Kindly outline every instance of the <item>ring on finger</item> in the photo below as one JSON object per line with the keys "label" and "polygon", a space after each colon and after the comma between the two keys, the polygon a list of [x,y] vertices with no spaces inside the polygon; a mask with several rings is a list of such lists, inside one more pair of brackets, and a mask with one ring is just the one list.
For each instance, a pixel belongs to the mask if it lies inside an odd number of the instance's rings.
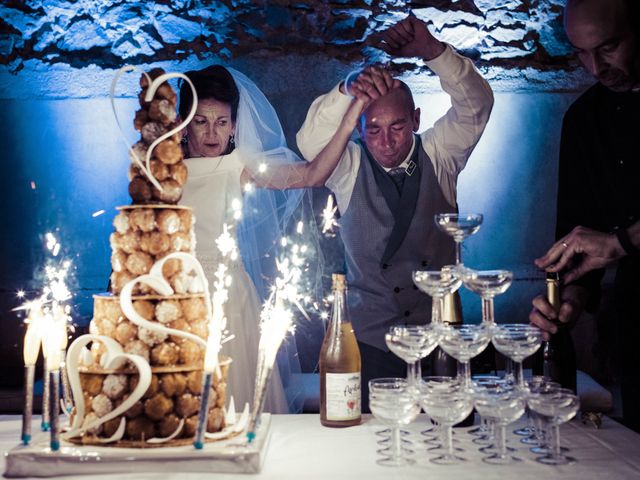
{"label": "ring on finger", "polygon": [[564,248],[568,248],[569,246],[566,242],[562,241],[564,242],[561,242],[561,244]]}

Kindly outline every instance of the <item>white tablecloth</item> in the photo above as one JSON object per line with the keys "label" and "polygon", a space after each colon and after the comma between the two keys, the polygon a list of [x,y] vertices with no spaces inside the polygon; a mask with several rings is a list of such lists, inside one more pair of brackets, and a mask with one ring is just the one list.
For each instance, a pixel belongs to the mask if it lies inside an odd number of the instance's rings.
{"label": "white tablecloth", "polygon": [[[578,459],[577,464],[556,467],[539,464],[527,447],[519,442],[520,437],[509,434],[509,444],[518,449],[517,454],[523,461],[509,466],[494,466],[481,462],[482,455],[470,441],[471,437],[464,428],[455,429],[455,437],[466,451],[459,454],[469,459],[461,465],[439,466],[426,461],[432,454],[424,449],[419,431],[426,427],[426,418],[422,416],[408,428],[412,433],[408,438],[414,441],[416,465],[402,468],[383,467],[375,464],[378,437],[374,433],[383,427],[371,416],[366,416],[362,425],[344,429],[325,428],[320,425],[318,415],[273,415],[271,427],[271,438],[262,472],[258,475],[232,474],[215,474],[216,479],[352,479],[434,479],[439,478],[487,480],[492,479],[542,480],[553,479],[640,479],[640,436],[606,417],[599,431],[576,420],[561,427],[562,444],[571,449],[571,455]],[[0,416],[0,447],[4,453],[17,445],[20,432],[20,422],[18,416]],[[70,478],[79,479],[113,478],[124,479],[159,479],[159,474],[132,473],[100,476],[75,476]],[[215,477],[210,473],[183,473],[169,471],[161,475],[162,480],[185,479],[210,479]]]}

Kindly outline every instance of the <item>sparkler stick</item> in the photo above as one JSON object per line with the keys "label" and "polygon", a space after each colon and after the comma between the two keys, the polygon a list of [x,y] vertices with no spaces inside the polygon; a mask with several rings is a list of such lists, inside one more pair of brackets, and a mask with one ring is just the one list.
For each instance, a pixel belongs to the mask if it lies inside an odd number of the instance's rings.
{"label": "sparkler stick", "polygon": [[47,373],[46,367],[43,376],[43,387],[42,402],[42,406],[41,431],[49,431],[50,427],[50,377]]}
{"label": "sparkler stick", "polygon": [[[198,421],[194,443],[196,449],[203,449],[204,436],[206,429],[208,415],[210,394],[214,372],[219,367],[218,358],[218,354],[221,346],[222,334],[224,323],[223,303],[225,303],[227,294],[225,288],[222,293],[218,288],[218,281],[213,283],[216,288],[213,298],[213,315],[209,322],[209,334],[204,362],[204,374],[202,391]],[[219,274],[223,276],[226,269],[221,263],[215,276]]]}
{"label": "sparkler stick", "polygon": [[31,436],[31,429],[33,405],[33,392],[35,372],[35,366],[40,348],[41,340],[38,323],[42,315],[39,305],[37,309],[30,309],[29,318],[29,323],[25,334],[24,341],[23,354],[25,366],[25,402],[22,419],[22,430],[21,439],[24,445],[30,444]]}
{"label": "sparkler stick", "polygon": [[262,332],[260,340],[256,381],[256,389],[254,395],[253,406],[249,421],[247,437],[250,444],[255,438],[256,427],[263,408],[270,379],[273,372],[276,354],[284,338],[292,325],[293,316],[290,310],[285,308],[281,296],[276,293],[274,306],[267,305],[263,311],[262,323]]}
{"label": "sparkler stick", "polygon": [[59,414],[60,406],[59,399],[61,355],[60,354],[61,337],[66,334],[66,315],[60,313],[63,312],[61,305],[56,305],[53,311],[47,314],[45,318],[49,317],[44,325],[43,340],[43,351],[45,358],[47,375],[50,384],[49,403],[50,427],[50,447],[52,451],[58,451],[60,447],[60,431]]}
{"label": "sparkler stick", "polygon": [[194,444],[195,449],[202,449],[204,444],[204,434],[206,427],[208,415],[208,408],[213,375],[213,370],[208,371],[206,369],[203,380],[203,389],[201,397],[200,408]]}
{"label": "sparkler stick", "polygon": [[[202,449],[204,445],[204,439],[207,423],[210,394],[214,375],[216,371],[221,375],[218,355],[223,342],[222,338],[226,323],[223,307],[228,298],[228,288],[231,283],[231,277],[227,275],[227,266],[223,263],[219,263],[213,284],[214,292],[211,299],[213,304],[211,315],[209,319],[209,334],[205,353],[203,385],[194,445],[195,449]],[[216,243],[223,257],[233,260],[237,260],[237,250],[235,241],[229,232],[228,226],[224,224],[222,234],[216,239]]]}

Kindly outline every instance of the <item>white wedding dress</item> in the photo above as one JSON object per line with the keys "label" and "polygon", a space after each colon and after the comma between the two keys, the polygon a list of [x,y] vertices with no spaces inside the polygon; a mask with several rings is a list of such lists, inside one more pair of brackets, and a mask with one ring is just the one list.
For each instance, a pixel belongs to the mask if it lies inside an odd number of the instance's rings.
{"label": "white wedding dress", "polygon": [[[202,265],[211,287],[213,289],[214,274],[222,258],[215,241],[222,232],[225,223],[231,227],[231,235],[236,235],[234,215],[242,201],[241,173],[244,167],[237,148],[230,154],[212,158],[186,158],[189,175],[180,204],[194,208],[196,243],[196,256]],[[241,410],[246,402],[252,406],[255,382],[259,337],[259,317],[261,306],[253,283],[242,263],[239,259],[229,266],[232,282],[228,291],[228,300],[224,307],[227,320],[227,329],[234,338],[223,345],[222,353],[232,358],[227,385],[227,402],[233,397],[237,409]],[[274,413],[290,413],[277,365],[272,375],[263,411]]]}

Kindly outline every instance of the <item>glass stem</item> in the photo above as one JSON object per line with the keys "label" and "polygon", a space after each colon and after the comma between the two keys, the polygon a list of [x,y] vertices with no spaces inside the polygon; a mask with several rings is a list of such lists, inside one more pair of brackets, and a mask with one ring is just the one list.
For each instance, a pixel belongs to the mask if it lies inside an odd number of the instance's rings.
{"label": "glass stem", "polygon": [[513,366],[513,362],[511,358],[507,357],[506,356],[505,363],[505,378],[508,382],[515,383],[514,381]]}
{"label": "glass stem", "polygon": [[446,456],[450,458],[454,456],[453,444],[452,431],[452,427],[451,423],[446,425],[441,425],[443,436],[443,447],[446,448]]}
{"label": "glass stem", "polygon": [[482,297],[482,317],[485,324],[491,325],[495,322],[494,318],[494,306],[493,297]]}
{"label": "glass stem", "polygon": [[434,324],[438,324],[442,323],[442,313],[444,305],[444,296],[434,296],[432,299],[432,315],[431,322]]}
{"label": "glass stem", "polygon": [[407,382],[410,387],[413,387],[417,385],[417,369],[419,364],[419,360],[415,362],[407,362]]}
{"label": "glass stem", "polygon": [[536,434],[536,438],[538,442],[538,447],[543,448],[547,447],[547,427],[540,416],[536,415],[535,422]]}
{"label": "glass stem", "polygon": [[461,265],[461,250],[462,242],[458,241],[455,241],[455,247],[456,261],[456,265]]}
{"label": "glass stem", "polygon": [[557,459],[561,457],[560,435],[559,434],[559,425],[557,424],[553,424],[552,426],[553,444],[553,458]]}
{"label": "glass stem", "polygon": [[494,432],[496,439],[496,445],[498,449],[497,455],[501,458],[505,458],[507,454],[506,445],[506,426],[503,424],[499,424],[494,427],[495,431]]}
{"label": "glass stem", "polygon": [[392,456],[393,460],[398,460],[401,456],[401,444],[400,427],[396,425],[392,430],[392,443],[391,448]]}
{"label": "glass stem", "polygon": [[524,375],[522,362],[518,362],[514,361],[516,367],[515,370],[516,379],[518,387],[521,393],[525,391],[525,384],[523,376]]}
{"label": "glass stem", "polygon": [[466,391],[471,389],[471,377],[470,366],[469,361],[463,362],[458,360],[458,378],[462,383]]}

